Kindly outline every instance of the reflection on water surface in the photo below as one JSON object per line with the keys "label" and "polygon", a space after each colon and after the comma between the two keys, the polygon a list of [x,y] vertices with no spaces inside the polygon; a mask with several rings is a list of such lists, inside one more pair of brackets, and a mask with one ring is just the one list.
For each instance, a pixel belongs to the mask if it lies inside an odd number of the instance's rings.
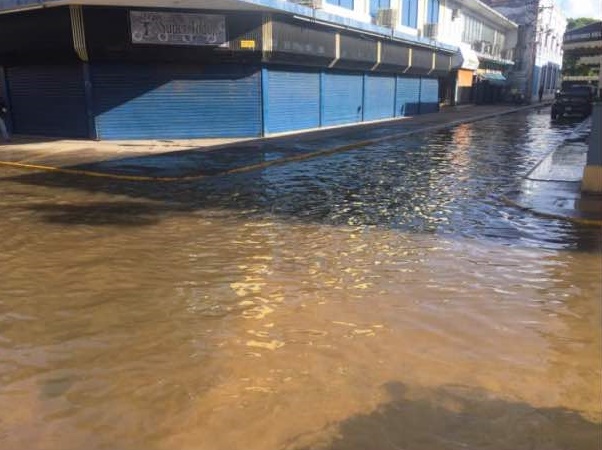
{"label": "reflection on water surface", "polygon": [[0,282],[0,447],[10,449],[196,449],[390,449],[593,450],[600,441],[601,264],[599,230],[533,216],[502,205],[498,196],[520,184],[520,176],[570,132],[570,125],[552,129],[547,115],[534,113],[500,118],[319,159],[195,183],[156,185],[121,183],[2,172]]}

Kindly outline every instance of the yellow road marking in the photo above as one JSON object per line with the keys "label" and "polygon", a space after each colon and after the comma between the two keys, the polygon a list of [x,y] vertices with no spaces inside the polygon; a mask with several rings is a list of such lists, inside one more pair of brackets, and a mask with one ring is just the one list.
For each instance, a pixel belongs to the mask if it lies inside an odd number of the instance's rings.
{"label": "yellow road marking", "polygon": [[367,140],[352,143],[324,150],[286,157],[278,159],[240,167],[228,170],[211,175],[203,175],[205,174],[175,177],[161,177],[113,174],[102,172],[74,169],[63,168],[59,167],[10,161],[0,161],[0,166],[29,170],[35,170],[74,175],[86,176],[119,180],[127,181],[152,182],[172,182],[203,179],[214,176],[242,173],[266,168],[272,166],[285,164],[291,162],[300,161],[363,147],[387,140],[393,139],[417,132],[414,131]]}
{"label": "yellow road marking", "polygon": [[545,218],[561,220],[567,221],[583,225],[594,226],[602,226],[602,220],[585,218],[573,217],[539,211],[533,208],[528,207],[521,204],[516,201],[509,198],[504,195],[503,194],[500,198],[507,206],[511,206],[519,209],[525,211],[532,213],[534,215]]}
{"label": "yellow road marking", "polygon": [[510,110],[488,114],[482,116],[470,117],[440,124],[380,137],[351,143],[328,149],[296,155],[236,168],[211,175],[205,175],[201,174],[177,177],[160,177],[114,174],[84,170],[64,168],[19,162],[5,161],[0,161],[0,166],[29,170],[37,170],[64,174],[85,176],[126,181],[149,182],[174,182],[196,180],[218,176],[248,172],[284,164],[311,159],[316,157],[325,156],[356,149],[399,138],[453,127],[463,123],[470,123],[520,111],[530,107],[523,107]]}

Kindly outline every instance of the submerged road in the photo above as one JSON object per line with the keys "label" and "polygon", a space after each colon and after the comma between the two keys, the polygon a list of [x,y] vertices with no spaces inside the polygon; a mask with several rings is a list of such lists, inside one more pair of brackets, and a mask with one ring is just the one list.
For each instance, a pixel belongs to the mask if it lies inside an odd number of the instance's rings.
{"label": "submerged road", "polygon": [[[210,176],[160,183],[1,168],[0,268],[0,449],[183,450],[386,449],[593,450],[602,438],[601,373],[602,244],[598,227],[536,216],[502,201],[504,194],[521,188],[525,176],[573,131],[576,123],[551,123],[548,110],[530,110],[449,128],[379,140],[378,131],[367,132],[364,146],[233,174],[228,151],[213,160],[198,159],[185,167],[206,170]],[[83,167],[119,175],[140,175],[140,167],[154,167],[167,177],[190,174],[169,163],[177,155],[151,155],[127,161],[114,159]],[[237,146],[252,160],[268,161],[316,147],[331,148],[348,144],[340,135],[291,147]]]}
{"label": "submerged road", "polygon": [[339,127],[298,134],[267,138],[234,140],[230,139],[218,139],[147,141],[122,141],[52,140],[33,140],[21,137],[12,145],[5,145],[0,156],[0,167],[5,167],[127,181],[152,182],[176,182],[201,179],[217,175],[254,171],[272,166],[369,147],[383,142],[399,140],[416,133],[429,133],[459,125],[520,111],[531,110],[535,106],[522,106],[494,105],[477,107],[473,106],[450,108],[440,113],[422,115],[345,127]]}

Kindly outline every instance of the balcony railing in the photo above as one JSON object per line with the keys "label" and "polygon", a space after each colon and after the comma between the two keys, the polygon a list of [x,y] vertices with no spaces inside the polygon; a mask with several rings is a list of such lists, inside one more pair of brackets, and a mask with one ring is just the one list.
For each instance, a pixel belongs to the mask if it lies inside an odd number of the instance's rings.
{"label": "balcony railing", "polygon": [[424,26],[423,31],[423,35],[428,38],[435,39],[438,37],[439,30],[439,26],[438,23],[426,23]]}
{"label": "balcony railing", "polygon": [[322,9],[324,5],[325,0],[289,0],[287,1],[301,5],[310,7],[316,9]]}
{"label": "balcony railing", "polygon": [[492,58],[502,60],[512,61],[514,57],[514,49],[502,49],[501,45],[496,45],[486,41],[475,41],[470,44],[472,49],[477,52]]}

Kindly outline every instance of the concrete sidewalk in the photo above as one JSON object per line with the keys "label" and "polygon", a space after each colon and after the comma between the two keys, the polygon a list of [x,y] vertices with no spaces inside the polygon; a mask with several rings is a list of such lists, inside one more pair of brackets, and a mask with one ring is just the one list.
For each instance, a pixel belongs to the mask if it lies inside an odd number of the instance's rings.
{"label": "concrete sidewalk", "polygon": [[507,193],[504,198],[511,204],[539,215],[553,218],[569,220],[581,223],[602,226],[602,196],[583,193],[581,191],[581,182],[587,161],[588,145],[588,138],[591,132],[591,116],[577,127],[570,137],[563,142],[558,148],[554,149],[535,166],[525,178],[519,191]]}
{"label": "concrete sidewalk", "polygon": [[167,179],[172,180],[208,176],[242,170],[253,170],[264,166],[351,149],[415,133],[421,133],[545,105],[522,106],[522,107],[503,105],[458,107],[445,109],[439,113],[430,114],[391,120],[265,138],[247,139],[150,140],[146,141],[110,141],[38,139],[17,136],[12,143],[0,145],[0,165],[42,170],[51,170],[95,176],[156,180]]}

